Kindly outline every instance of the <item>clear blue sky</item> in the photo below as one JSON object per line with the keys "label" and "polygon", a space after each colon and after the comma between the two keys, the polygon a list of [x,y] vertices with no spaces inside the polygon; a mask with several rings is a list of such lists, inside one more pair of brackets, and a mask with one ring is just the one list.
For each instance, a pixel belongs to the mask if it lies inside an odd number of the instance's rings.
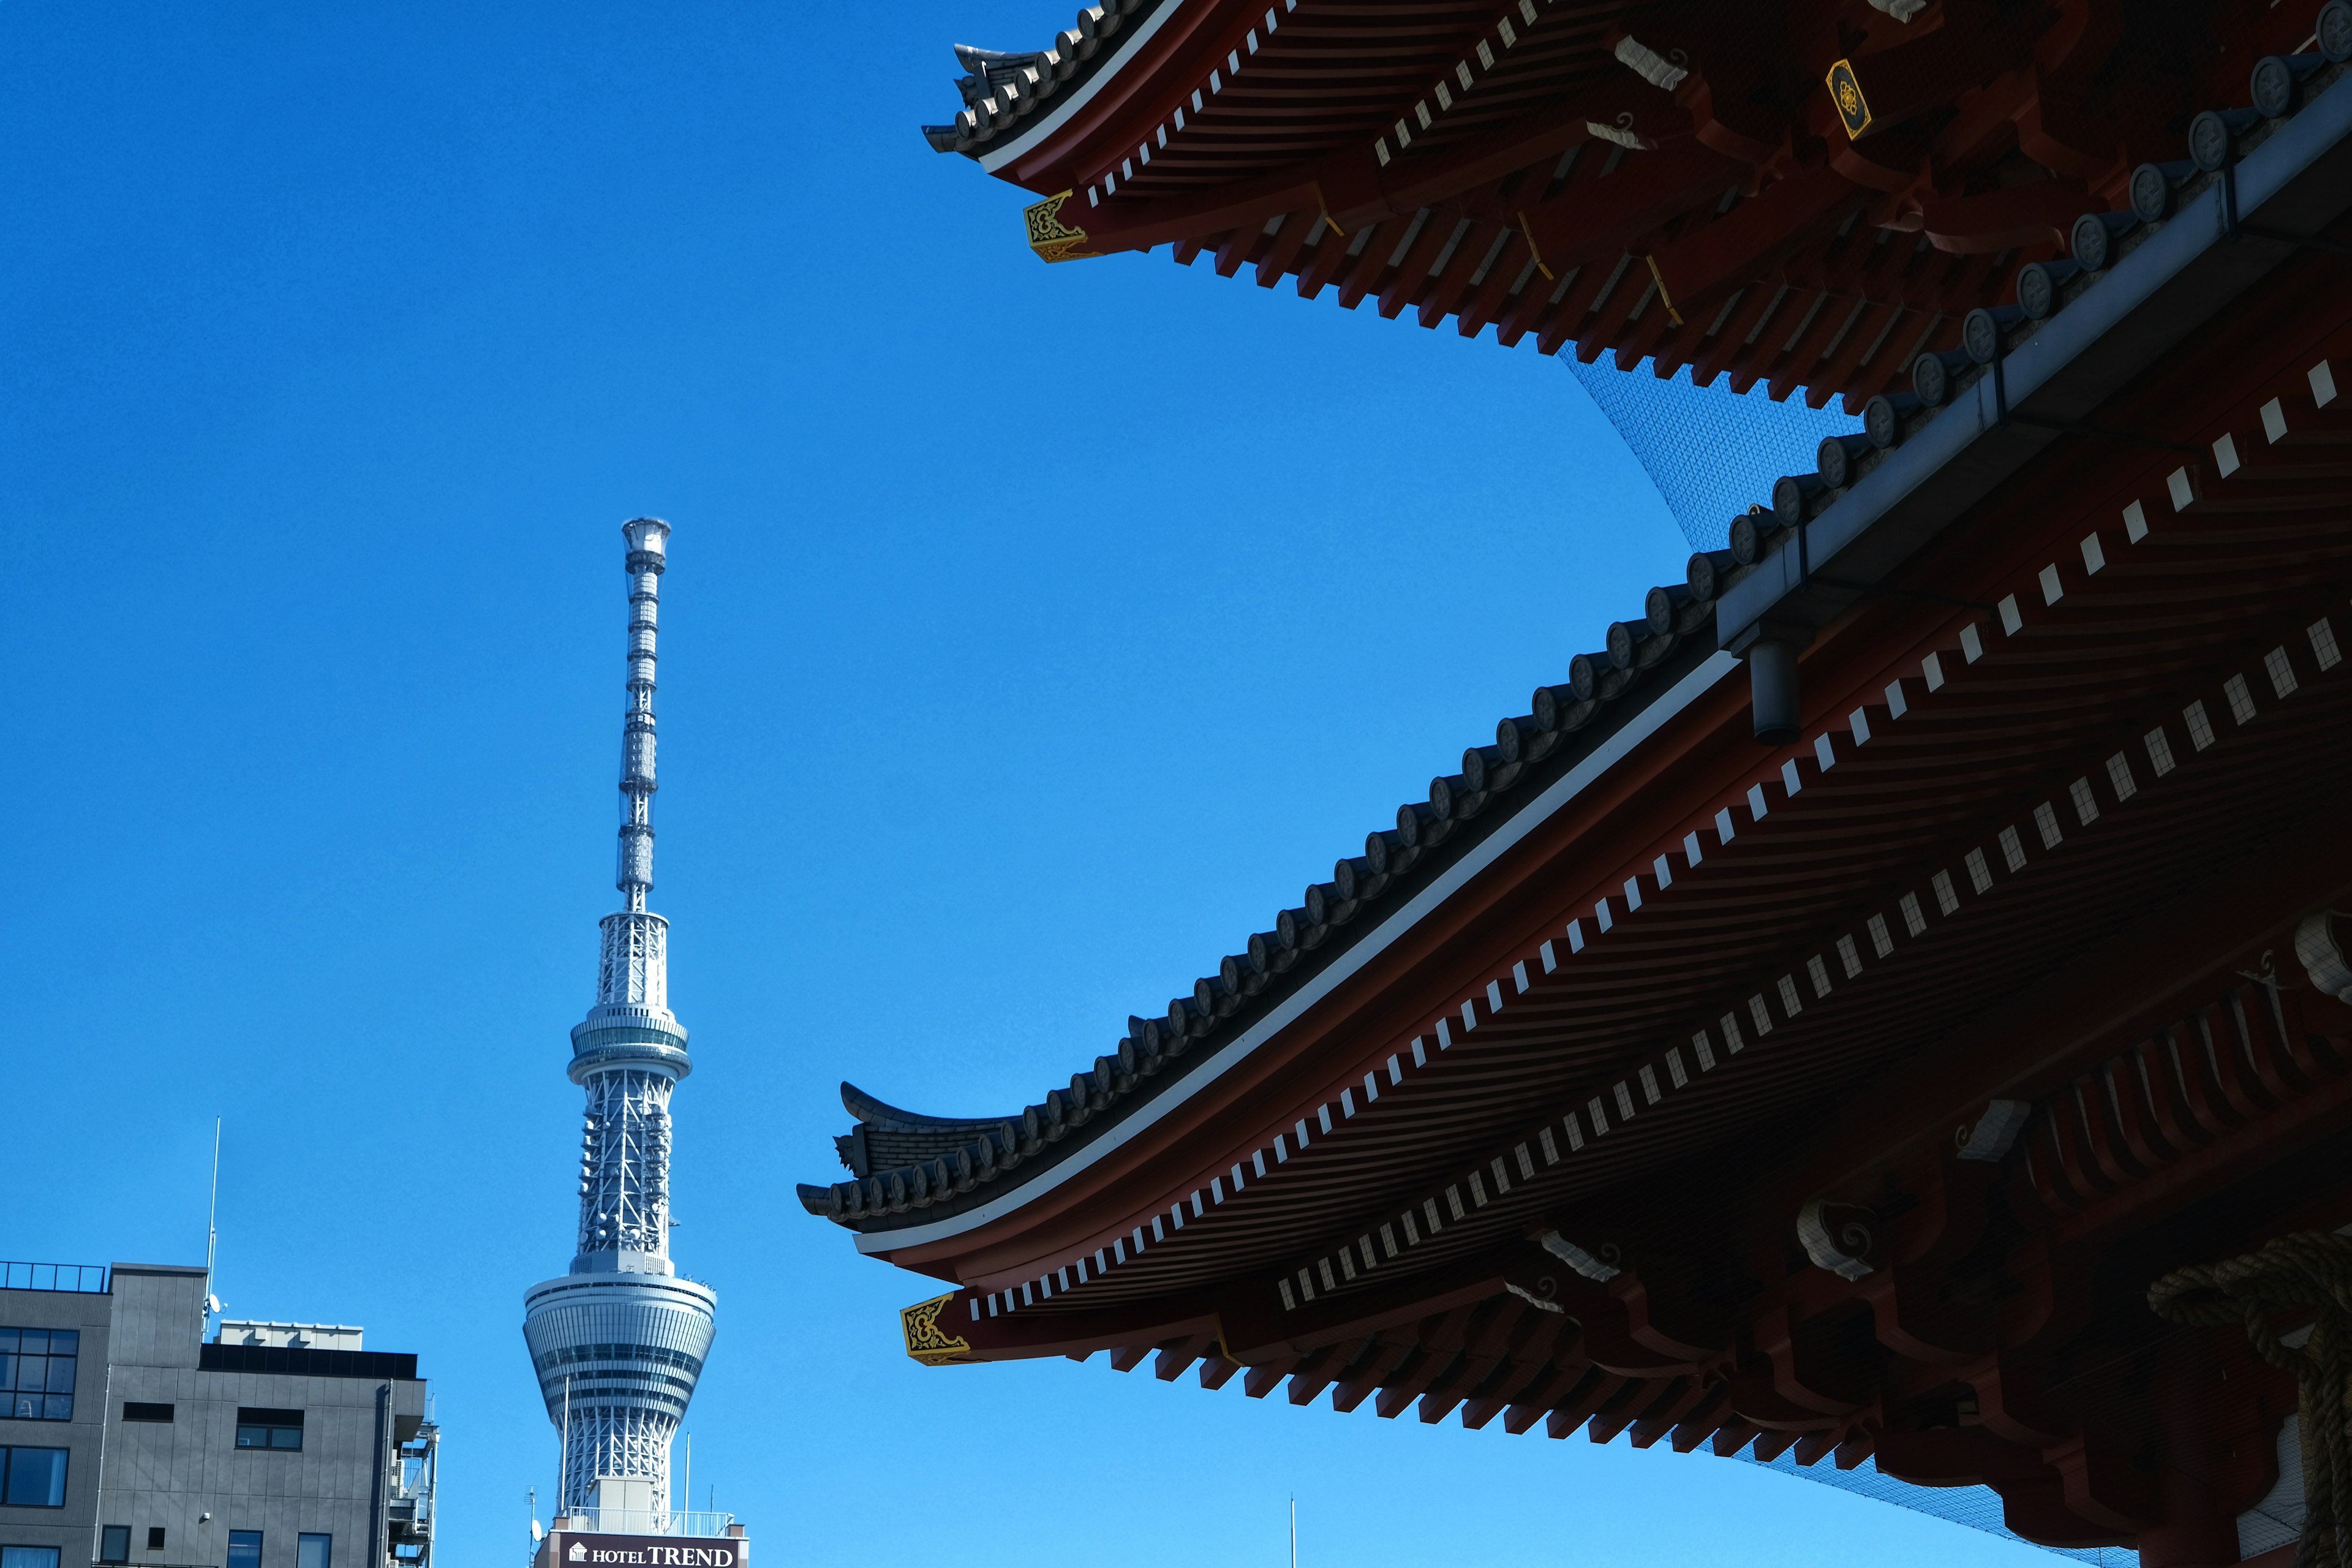
{"label": "clear blue sky", "polygon": [[1061,1362],[927,1372],[899,1352],[895,1310],[925,1292],[798,1208],[792,1183],[829,1176],[839,1078],[941,1113],[994,1112],[1038,1096],[1235,947],[1661,582],[1679,580],[1684,544],[1637,468],[1558,363],[1143,258],[1044,268],[1021,243],[1019,196],[916,135],[954,106],[950,41],[1031,47],[1068,20],[1062,5],[246,7],[15,1],[0,7],[0,366],[14,721],[8,1257],[199,1259],[212,1117],[226,1115],[219,1289],[233,1314],[364,1323],[372,1347],[418,1351],[446,1427],[446,1562],[520,1564],[527,1485],[547,1486],[555,1453],[519,1339],[521,1290],[568,1259],[578,1092],[564,1079],[568,1029],[592,1000],[594,920],[610,908],[624,599],[617,523],[648,510],[677,524],[666,595],[659,908],[675,921],[674,994],[699,1067],[678,1098],[677,1252],[720,1292],[720,1336],[693,1415],[695,1489],[751,1521],[762,1563],[1276,1564],[1295,1490],[1305,1564],[2049,1563],[2037,1553],[1730,1462],[1308,1410]]}

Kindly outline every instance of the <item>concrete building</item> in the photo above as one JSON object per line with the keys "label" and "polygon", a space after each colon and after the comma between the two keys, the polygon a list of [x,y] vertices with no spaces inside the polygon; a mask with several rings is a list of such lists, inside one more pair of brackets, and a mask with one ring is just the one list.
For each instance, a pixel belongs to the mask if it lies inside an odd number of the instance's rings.
{"label": "concrete building", "polygon": [[200,1267],[129,1264],[100,1266],[0,1264],[0,1568],[77,1568],[85,1563],[173,1568],[423,1568],[429,1563],[437,1436],[414,1354],[369,1352],[353,1326],[227,1321],[207,1341],[205,1270]]}

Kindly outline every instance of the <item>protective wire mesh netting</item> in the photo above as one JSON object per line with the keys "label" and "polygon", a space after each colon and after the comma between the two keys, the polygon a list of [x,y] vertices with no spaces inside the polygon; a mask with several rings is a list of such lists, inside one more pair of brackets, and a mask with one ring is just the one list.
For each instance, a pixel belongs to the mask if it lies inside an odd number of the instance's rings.
{"label": "protective wire mesh netting", "polygon": [[1773,480],[1785,474],[1813,472],[1816,448],[1824,437],[1858,431],[1862,421],[1832,406],[1814,411],[1795,396],[1776,404],[1761,389],[1734,395],[1726,377],[1705,388],[1694,384],[1688,365],[1664,380],[1655,375],[1654,362],[1646,361],[1631,372],[1620,372],[1609,355],[1589,364],[1578,361],[1571,345],[1559,355],[1611,423],[1651,479],[1694,550],[1724,549],[1732,520],[1754,504],[1769,505]]}
{"label": "protective wire mesh netting", "polygon": [[[2033,1546],[2004,1527],[2001,1499],[1990,1487],[1926,1487],[1906,1483],[1881,1474],[1867,1458],[1849,1471],[1825,1461],[1809,1467],[1798,1466],[1790,1451],[1768,1461],[1755,1458],[1751,1451],[1740,1455],[1750,1463],[1942,1519],[2023,1544]],[[2103,1568],[2137,1568],[2138,1558],[2135,1550],[2115,1547],[2075,1549],[2036,1548]]]}

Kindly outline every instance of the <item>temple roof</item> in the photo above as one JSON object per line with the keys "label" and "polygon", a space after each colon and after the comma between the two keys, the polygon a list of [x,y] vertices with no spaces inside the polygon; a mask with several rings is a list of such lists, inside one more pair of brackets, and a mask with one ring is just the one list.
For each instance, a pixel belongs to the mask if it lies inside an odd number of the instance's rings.
{"label": "temple roof", "polygon": [[1947,0],[1731,6],[1698,0],[1577,4],[1565,0],[1415,0],[1378,7],[1316,0],[1108,0],[1033,54],[957,49],[965,108],[925,136],[1043,198],[1028,213],[1028,240],[1049,261],[1169,246],[1181,265],[1208,255],[1223,277],[1249,267],[1261,288],[1295,278],[1297,291],[1458,331],[1636,365],[1823,402],[1842,394],[1849,410],[1904,380],[1917,353],[1954,348],[1967,310],[2012,303],[2019,265],[2068,256],[2078,218],[2121,204],[2137,167],[2178,159],[2189,117],[2236,89],[2260,58],[2305,46],[2305,10],[2192,0],[2139,6]]}
{"label": "temple roof", "polygon": [[[1155,1016],[1131,1016],[1118,1046],[1036,1101],[1005,1117],[946,1119],[895,1110],[845,1083],[843,1100],[859,1125],[835,1142],[852,1180],[798,1189],[809,1211],[868,1232],[961,1214],[1078,1152],[1184,1077],[1266,1031],[1360,942],[1391,929],[1506,823],[1560,808],[1559,784],[1575,770],[1606,764],[1622,748],[1611,744],[1705,662],[1717,643],[1773,611],[1763,580],[1741,595],[1738,620],[1718,626],[1724,599],[1764,561],[1784,584],[1792,529],[1818,519],[1825,541],[1858,505],[1832,509],[1901,453],[1912,490],[1950,461],[1941,443],[1921,439],[1948,411],[1968,410],[1969,445],[1982,433],[1977,392],[1993,358],[2036,363],[2027,346],[2059,322],[2076,328],[2073,307],[2225,180],[2231,180],[2290,121],[2242,114],[2215,168],[2177,167],[2161,191],[2100,226],[2106,250],[2097,271],[2063,263],[2042,268],[2036,313],[1979,311],[1971,321],[1974,348],[1923,356],[1915,376],[1927,390],[1877,399],[1867,435],[1823,441],[1813,474],[1791,474],[1733,528],[1733,550],[1693,555],[1683,584],[1652,589],[1640,616],[1607,626],[1595,650],[1570,659],[1567,682],[1537,688],[1528,713],[1500,721],[1494,743],[1465,750],[1460,772],[1433,779],[1426,797],[1400,806],[1395,826],[1368,835],[1363,855],[1341,858],[1324,880]],[[2006,460],[1935,488],[1947,498],[1981,488],[2038,452],[2051,437],[2047,416],[2020,415]],[[2134,271],[2100,299],[2145,298],[2211,254],[2210,240],[2192,226],[2190,249]],[[2200,305],[2176,292],[2160,330],[2177,331],[2244,287],[2239,268],[2208,261],[2216,277]],[[2128,360],[2108,363],[2100,386],[2063,394],[2101,402],[2154,353],[2144,331],[2126,335]],[[2113,304],[2103,315],[2052,343],[2059,366],[2075,363],[2113,328]],[[2345,65],[2316,60],[2287,110],[2315,98],[2346,73]],[[1851,605],[1862,584],[1843,584],[1805,612],[1818,621]],[[2284,149],[2299,162],[2277,165],[2309,187],[2311,153]],[[2249,184],[2247,201],[2268,199],[2281,185]],[[2322,222],[2341,205],[2331,188],[2320,196]],[[1799,583],[1801,594],[1822,598],[1819,584]]]}
{"label": "temple roof", "polygon": [[[1481,749],[1251,949],[1081,1077],[1020,1117],[944,1123],[853,1097],[852,1160],[893,1147],[916,1163],[802,1194],[872,1253],[955,1287],[901,1313],[908,1353],[931,1364],[1065,1354],[1288,1400],[1420,1419],[1858,1468],[1928,1488],[1993,1487],[2010,1530],[2057,1547],[2134,1546],[2150,1564],[2233,1561],[2305,1522],[2280,1503],[2298,1393],[2264,1341],[2294,1320],[2174,1312],[2182,1279],[2246,1279],[2290,1245],[2340,1260],[2352,1227],[2352,832],[2340,783],[2352,765],[2352,299],[2341,287],[2352,201],[2352,0],[2228,7],[2231,26],[2300,33],[2074,226],[2069,255],[2017,269],[2013,308],[1974,309],[1866,406],[1864,436],[1831,438],[1672,589]],[[1788,721],[1766,723],[1767,673],[1785,655]]]}

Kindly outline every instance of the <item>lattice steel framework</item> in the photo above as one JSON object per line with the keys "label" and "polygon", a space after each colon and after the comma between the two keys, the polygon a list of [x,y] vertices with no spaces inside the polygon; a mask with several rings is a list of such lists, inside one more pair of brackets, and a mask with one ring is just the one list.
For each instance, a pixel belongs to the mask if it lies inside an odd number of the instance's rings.
{"label": "lattice steel framework", "polygon": [[601,1404],[576,1411],[568,1428],[563,1479],[567,1507],[578,1507],[594,1497],[597,1480],[603,1477],[657,1477],[653,1512],[669,1511],[668,1456],[677,1420],[632,1406]]}
{"label": "lattice steel framework", "polygon": [[617,1070],[597,1073],[586,1081],[588,1100],[583,1127],[578,1249],[584,1254],[609,1247],[666,1256],[670,1121],[667,1106],[676,1080],[658,1071]]}
{"label": "lattice steel framework", "polygon": [[524,1330],[550,1416],[563,1434],[562,1510],[571,1515],[599,1507],[600,1481],[648,1483],[651,1499],[626,1506],[667,1518],[669,1445],[692,1396],[713,1334],[715,1297],[706,1286],[677,1277],[667,1249],[671,1093],[691,1068],[685,1030],[669,1010],[667,980],[667,923],[646,907],[653,875],[657,604],[669,528],[658,519],[640,518],[625,524],[630,609],[616,885],[626,905],[602,921],[597,1003],[572,1033],[572,1079],[585,1090],[575,1256],[567,1275],[528,1291]]}

